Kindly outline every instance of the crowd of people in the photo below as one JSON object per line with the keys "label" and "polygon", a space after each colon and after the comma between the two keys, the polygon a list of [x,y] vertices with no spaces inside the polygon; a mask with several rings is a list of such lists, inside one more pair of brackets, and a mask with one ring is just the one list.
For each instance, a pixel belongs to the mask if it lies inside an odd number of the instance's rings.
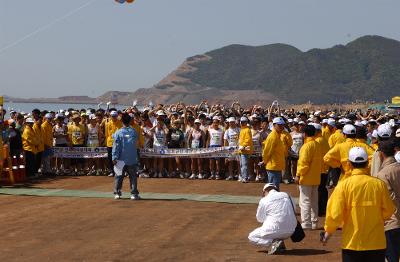
{"label": "crowd of people", "polygon": [[[387,245],[386,257],[398,262],[400,243],[400,163],[400,118],[398,113],[385,113],[373,110],[335,111],[281,109],[276,102],[267,107],[258,106],[242,107],[238,101],[229,106],[218,104],[210,105],[204,101],[197,105],[186,105],[182,103],[141,108],[129,107],[124,110],[109,109],[71,109],[52,112],[35,109],[30,113],[10,111],[10,118],[3,122],[3,143],[9,143],[11,156],[26,155],[26,173],[28,177],[40,174],[106,175],[115,176],[115,167],[122,156],[116,157],[116,138],[126,142],[121,136],[133,137],[135,153],[119,148],[131,156],[122,158],[130,163],[129,176],[147,178],[215,179],[236,180],[243,183],[252,181],[269,183],[263,192],[266,199],[259,203],[264,214],[256,214],[259,222],[265,222],[268,216],[265,210],[284,208],[283,213],[290,211],[290,197],[273,193],[279,192],[281,183],[298,183],[300,192],[299,203],[301,214],[301,225],[303,229],[315,230],[319,227],[318,217],[326,215],[325,234],[322,239],[325,243],[337,228],[343,227],[343,250],[361,251],[378,250],[381,254]],[[217,156],[208,158],[184,157],[141,157],[140,149],[214,148],[224,146],[235,149],[235,156],[226,158]],[[55,159],[51,157],[53,147],[107,147],[108,161],[100,161],[96,159]],[[268,224],[266,230],[260,229],[248,236],[253,243],[273,245],[274,251],[285,248],[276,231],[272,237]],[[283,239],[295,228],[292,220],[289,228],[285,228]],[[116,199],[120,196],[120,183],[119,179],[115,189]],[[131,199],[138,199],[138,190],[134,187]],[[285,204],[273,205],[267,201],[283,200]],[[335,188],[334,192],[328,201],[328,188]],[[386,241],[383,220],[390,220],[386,228]],[[349,223],[348,219],[358,220]],[[136,180],[132,184],[136,188]]]}

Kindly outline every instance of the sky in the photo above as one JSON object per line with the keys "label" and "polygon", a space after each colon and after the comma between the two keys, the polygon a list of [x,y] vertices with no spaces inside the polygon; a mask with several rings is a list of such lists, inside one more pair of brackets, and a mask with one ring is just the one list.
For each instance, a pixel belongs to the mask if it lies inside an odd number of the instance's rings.
{"label": "sky", "polygon": [[0,0],[0,94],[23,98],[85,95],[95,97],[112,90],[127,91],[151,87],[176,68],[188,57],[210,51],[230,44],[263,45],[275,43],[284,43],[292,45],[304,51],[314,48],[328,48],[338,44],[345,44],[363,35],[377,35],[400,40],[400,31],[399,0],[213,0],[137,0],[132,4],[119,4],[112,0],[20,0],[16,1]]}

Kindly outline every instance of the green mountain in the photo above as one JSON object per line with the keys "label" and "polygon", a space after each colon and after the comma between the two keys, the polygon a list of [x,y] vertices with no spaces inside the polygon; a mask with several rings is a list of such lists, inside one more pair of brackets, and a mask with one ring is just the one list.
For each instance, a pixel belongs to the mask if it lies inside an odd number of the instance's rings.
{"label": "green mountain", "polygon": [[[172,83],[194,90],[205,88],[221,91],[228,90],[257,90],[265,92],[289,103],[304,103],[310,101],[314,103],[344,103],[359,100],[367,100],[382,101],[400,94],[400,42],[398,41],[378,36],[364,36],[344,46],[339,45],[326,49],[313,49],[303,52],[291,46],[283,44],[275,44],[255,47],[240,45],[232,45],[208,52],[204,55],[188,58],[184,64],[190,65],[191,70],[176,70],[174,77],[185,80]],[[163,88],[172,86],[159,84],[155,88]]]}

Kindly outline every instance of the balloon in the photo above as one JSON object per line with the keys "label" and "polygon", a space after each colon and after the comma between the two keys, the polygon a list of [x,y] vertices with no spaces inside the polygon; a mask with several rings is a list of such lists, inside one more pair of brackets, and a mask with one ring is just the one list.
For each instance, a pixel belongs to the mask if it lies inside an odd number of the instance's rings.
{"label": "balloon", "polygon": [[114,0],[117,2],[121,4],[125,3],[126,0]]}
{"label": "balloon", "polygon": [[126,0],[127,3],[132,3],[136,0]]}

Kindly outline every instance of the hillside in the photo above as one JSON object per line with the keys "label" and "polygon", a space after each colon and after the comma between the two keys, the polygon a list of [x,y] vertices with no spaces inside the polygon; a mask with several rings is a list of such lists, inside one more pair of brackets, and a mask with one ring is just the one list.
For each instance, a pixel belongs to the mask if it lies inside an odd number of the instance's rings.
{"label": "hillside", "polygon": [[356,100],[369,100],[382,101],[400,93],[400,42],[379,36],[364,36],[344,46],[339,45],[326,49],[313,49],[303,52],[291,46],[283,44],[275,44],[257,47],[238,45],[231,45],[189,58],[177,69],[152,88],[148,89],[141,89],[135,92],[133,96],[140,100],[149,100],[164,102],[173,102],[181,100],[188,102],[196,102],[203,99],[228,101],[238,99],[247,101],[251,103],[259,101],[265,102],[277,98],[288,103],[304,103],[310,101],[314,103],[344,103]]}

